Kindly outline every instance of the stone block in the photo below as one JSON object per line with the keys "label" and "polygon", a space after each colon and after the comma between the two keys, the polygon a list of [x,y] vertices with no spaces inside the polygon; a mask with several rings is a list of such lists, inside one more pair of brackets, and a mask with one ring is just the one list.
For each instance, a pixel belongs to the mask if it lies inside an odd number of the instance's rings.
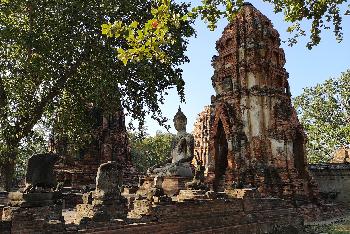
{"label": "stone block", "polygon": [[185,185],[186,183],[191,181],[192,179],[193,178],[179,177],[164,177],[163,184],[162,182],[162,187],[164,191],[165,194],[169,196],[173,196],[179,194],[180,190],[185,189]]}
{"label": "stone block", "polygon": [[179,193],[178,197],[177,195],[177,200],[181,202],[191,200],[202,200],[209,199],[205,190],[180,190]]}
{"label": "stone block", "polygon": [[243,199],[244,198],[256,198],[260,197],[260,196],[259,192],[255,189],[227,189],[223,192],[225,192],[229,198],[239,198]]}
{"label": "stone block", "polygon": [[36,192],[28,193],[14,192],[10,192],[9,195],[9,202],[8,202],[10,206],[31,207],[38,207],[49,206],[54,204],[55,193],[53,192]]}

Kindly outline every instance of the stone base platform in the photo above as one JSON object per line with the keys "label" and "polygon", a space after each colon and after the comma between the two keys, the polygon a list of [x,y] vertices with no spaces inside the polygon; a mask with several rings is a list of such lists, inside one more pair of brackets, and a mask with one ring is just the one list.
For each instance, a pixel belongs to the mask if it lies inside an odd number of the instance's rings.
{"label": "stone base platform", "polygon": [[179,194],[180,190],[181,190],[185,189],[185,185],[186,183],[191,181],[192,179],[193,178],[177,177],[165,177],[163,180],[162,187],[164,191],[165,194],[169,196],[173,196]]}
{"label": "stone base platform", "polygon": [[259,192],[255,189],[227,189],[226,188],[225,193],[229,198],[259,198],[260,196]]}
{"label": "stone base platform", "polygon": [[[303,225],[303,218],[298,214],[296,209],[287,201],[271,198],[268,199],[264,198],[240,199],[199,199],[185,200],[182,202],[170,202],[166,204],[148,204],[146,200],[139,200],[140,204],[135,207],[134,213],[139,215],[140,225],[131,225],[120,227],[116,227],[112,233],[212,233],[282,233],[287,230],[292,231],[287,233],[302,233]],[[180,191],[180,195],[193,195],[203,196],[203,192],[195,191]]]}
{"label": "stone base platform", "polygon": [[61,233],[65,232],[64,219],[62,215],[62,200],[57,199],[58,194],[54,192],[30,193],[10,192],[9,195],[9,205],[3,208],[1,223],[7,223],[10,225],[5,229],[0,228],[0,233],[43,233],[43,229],[47,233]]}
{"label": "stone base platform", "polygon": [[[169,196],[175,196],[179,194],[180,190],[182,190],[186,189],[185,187],[186,183],[192,181],[192,178],[182,177],[172,176],[174,177],[169,177],[157,178],[157,182],[155,182],[155,177],[148,176],[150,177],[145,177],[141,186],[137,192],[137,194],[141,195],[145,195],[153,188],[158,187],[163,189],[164,193],[165,194]],[[158,183],[157,185],[154,183]]]}
{"label": "stone base platform", "polygon": [[102,196],[98,196],[97,192],[91,192],[83,194],[83,204],[78,204],[76,207],[76,212],[75,223],[79,223],[83,220],[88,220],[100,222],[107,222],[112,219],[122,218],[120,219],[126,218],[127,210],[127,202],[125,198],[123,198],[118,194],[105,194]]}
{"label": "stone base platform", "polygon": [[8,204],[9,206],[18,207],[38,207],[49,206],[54,204],[54,201],[58,195],[56,192],[38,192],[28,193],[14,192],[10,192],[8,195],[8,200],[9,198]]}
{"label": "stone base platform", "polygon": [[208,197],[206,193],[208,191],[202,190],[180,190],[178,195],[177,198],[178,201],[181,202],[189,200],[203,200],[208,199]]}

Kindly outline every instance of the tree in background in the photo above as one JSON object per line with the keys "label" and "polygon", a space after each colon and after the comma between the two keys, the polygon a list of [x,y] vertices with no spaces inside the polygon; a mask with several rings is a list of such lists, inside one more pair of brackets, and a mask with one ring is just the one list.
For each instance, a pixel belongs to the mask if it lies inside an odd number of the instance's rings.
{"label": "tree in background", "polygon": [[139,171],[144,173],[152,166],[163,163],[170,157],[171,149],[171,144],[174,136],[170,133],[165,133],[159,132],[154,136],[145,135],[147,136],[141,136],[134,132],[130,132],[129,135],[130,144],[132,161]]}
{"label": "tree in background", "polygon": [[350,69],[342,74],[339,78],[328,79],[323,83],[311,88],[305,88],[302,94],[294,99],[294,104],[298,112],[300,120],[303,125],[308,137],[307,148],[308,161],[312,163],[323,162],[327,162],[332,158],[332,154],[338,149],[342,147],[350,147]]}
{"label": "tree in background", "polygon": [[[178,28],[182,22],[187,22],[199,18],[207,23],[209,29],[214,30],[219,19],[226,18],[230,21],[232,21],[241,7],[245,4],[243,0],[202,0],[198,6],[191,8],[187,15],[178,15],[172,6],[172,0],[150,0],[152,7],[150,10],[152,17],[144,24],[136,20],[129,24],[126,24],[120,20],[109,20],[109,22],[102,25],[102,33],[110,37],[121,38],[125,38],[128,44],[128,48],[117,48],[117,56],[124,64],[134,61],[139,61],[143,59],[156,59],[163,62],[168,62],[168,59],[163,50],[166,46],[176,42],[169,32],[169,29],[173,27]],[[324,30],[332,29],[338,43],[343,39],[342,26],[342,20],[344,15],[350,15],[350,3],[343,12],[343,6],[349,1],[345,0],[330,1],[332,0],[312,1],[297,0],[293,1],[275,0],[262,0],[273,5],[275,13],[283,12],[284,16],[284,20],[292,24],[286,30],[292,35],[288,40],[289,45],[294,45],[299,37],[309,35],[310,39],[306,46],[310,49],[314,46],[319,44],[321,40],[320,33]],[[311,28],[306,30],[302,28],[300,23],[305,20],[311,20]]]}
{"label": "tree in background", "polygon": [[[0,187],[9,189],[21,148],[28,137],[35,135],[34,129],[37,124],[50,128],[57,127],[69,137],[73,143],[86,142],[94,125],[91,116],[86,113],[93,107],[97,107],[106,112],[122,109],[134,119],[139,119],[141,124],[148,113],[161,124],[166,124],[158,105],[163,102],[168,89],[176,87],[181,99],[184,100],[184,83],[179,65],[189,60],[184,54],[187,46],[187,38],[195,34],[189,22],[182,22],[179,28],[169,27],[169,34],[176,41],[162,48],[168,59],[168,63],[162,63],[157,60],[144,60],[124,66],[116,57],[115,48],[127,48],[127,41],[122,38],[107,38],[101,34],[101,25],[106,21],[106,17],[113,21],[118,20],[129,25],[135,20],[143,24],[152,18],[150,1],[144,0],[105,0],[97,1],[75,0],[9,0],[0,2],[0,179]],[[172,9],[180,15],[186,15],[187,5],[172,3]]]}

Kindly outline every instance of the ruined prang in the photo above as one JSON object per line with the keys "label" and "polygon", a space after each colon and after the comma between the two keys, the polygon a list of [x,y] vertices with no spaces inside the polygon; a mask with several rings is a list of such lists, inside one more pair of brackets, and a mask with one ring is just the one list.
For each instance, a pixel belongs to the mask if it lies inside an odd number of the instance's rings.
{"label": "ruined prang", "polygon": [[[250,4],[246,3],[242,7],[233,21],[225,28],[222,37],[215,43],[219,55],[213,57],[212,64],[215,70],[211,80],[216,93],[212,98],[211,109],[208,115],[211,124],[202,129],[210,132],[208,149],[207,168],[208,179],[212,184],[214,189],[218,191],[231,188],[256,187],[262,195],[270,196],[275,195],[285,197],[301,197],[312,198],[316,196],[317,190],[306,168],[307,163],[305,153],[306,136],[302,127],[298,120],[296,112],[291,103],[291,96],[288,81],[288,74],[284,67],[286,61],[284,52],[280,45],[279,33],[274,29],[270,20]],[[195,139],[197,143],[202,139]]]}
{"label": "ruined prang", "polygon": [[[202,162],[206,169],[207,169],[209,165],[208,158],[209,152],[209,148],[210,124],[210,117],[211,111],[212,111],[210,106],[206,106],[202,112],[198,114],[198,116],[194,125],[193,135],[195,140],[194,147],[194,156],[202,161]],[[196,164],[196,161],[194,159],[193,164]],[[207,174],[207,171],[205,171],[205,174]]]}
{"label": "ruined prang", "polygon": [[138,173],[132,164],[131,160],[130,147],[125,122],[125,116],[122,110],[118,110],[111,113],[107,112],[105,113],[100,109],[96,107],[90,109],[90,117],[94,118],[96,123],[91,133],[92,139],[90,143],[80,149],[76,155],[73,155],[74,150],[69,150],[70,145],[66,141],[64,138],[51,139],[53,145],[49,148],[63,156],[64,159],[62,163],[56,167],[58,181],[63,183],[65,187],[71,187],[75,189],[93,189],[95,186],[95,179],[98,168],[100,164],[110,161],[116,161],[118,164],[123,165],[123,181],[125,186],[137,185],[138,179]]}

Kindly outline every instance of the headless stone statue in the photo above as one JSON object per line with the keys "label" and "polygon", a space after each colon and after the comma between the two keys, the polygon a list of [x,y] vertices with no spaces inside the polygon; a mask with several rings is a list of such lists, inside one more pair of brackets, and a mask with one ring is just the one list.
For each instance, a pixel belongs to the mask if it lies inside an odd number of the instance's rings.
{"label": "headless stone statue", "polygon": [[120,169],[115,162],[106,162],[108,163],[101,164],[99,168],[98,169],[96,180],[96,189],[95,194],[101,197],[106,196],[113,195],[111,196],[119,195],[119,190],[122,183],[122,174]]}
{"label": "headless stone statue", "polygon": [[25,180],[26,185],[25,192],[30,192],[34,191],[38,188],[45,189],[52,189],[56,187],[57,183],[54,175],[53,168],[55,164],[58,160],[59,156],[55,154],[36,154],[29,158]]}
{"label": "headless stone statue", "polygon": [[101,164],[98,170],[96,180],[96,190],[83,194],[83,204],[78,204],[76,207],[76,213],[75,222],[79,223],[83,220],[91,220],[97,222],[107,222],[113,219],[119,218],[122,219],[126,218],[127,212],[127,200],[120,195],[120,190],[122,183],[122,168],[114,161],[109,161],[109,162]]}
{"label": "headless stone statue", "polygon": [[190,134],[186,132],[187,119],[179,106],[178,111],[174,117],[173,121],[176,130],[178,131],[176,135],[173,140],[172,145],[171,157],[168,159],[166,164],[162,166],[158,165],[148,170],[148,175],[163,176],[171,176],[192,177],[193,175],[191,166],[191,162],[193,158],[194,154],[194,137]]}

